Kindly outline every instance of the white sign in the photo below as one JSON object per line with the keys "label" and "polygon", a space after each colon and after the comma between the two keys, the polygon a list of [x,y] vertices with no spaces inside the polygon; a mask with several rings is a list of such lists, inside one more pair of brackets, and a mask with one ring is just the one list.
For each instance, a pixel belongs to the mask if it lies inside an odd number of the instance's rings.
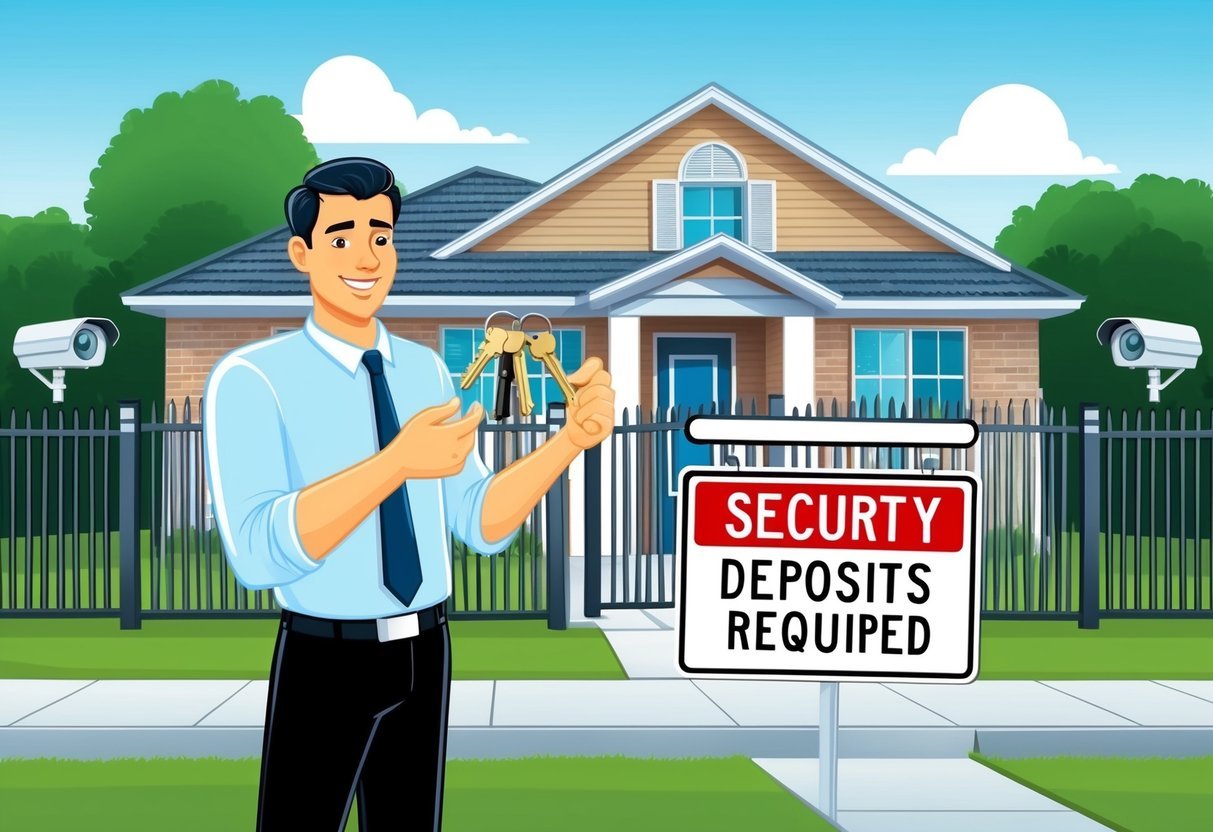
{"label": "white sign", "polygon": [[678,659],[683,672],[696,675],[741,675],[819,680],[971,682],[978,672],[980,561],[976,530],[981,529],[979,480],[967,472],[834,471],[773,469],[685,468],[678,500],[681,622]]}

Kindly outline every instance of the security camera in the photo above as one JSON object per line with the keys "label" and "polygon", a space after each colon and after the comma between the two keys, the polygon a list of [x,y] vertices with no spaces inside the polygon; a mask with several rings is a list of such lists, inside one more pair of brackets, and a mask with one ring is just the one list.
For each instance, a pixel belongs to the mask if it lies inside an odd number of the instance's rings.
{"label": "security camera", "polygon": [[[1193,326],[1143,318],[1108,318],[1097,329],[1097,339],[1100,344],[1110,346],[1114,365],[1133,368],[1147,368],[1148,378],[1149,402],[1160,402],[1159,393],[1173,382],[1184,370],[1194,368],[1202,352],[1199,334]],[[1160,382],[1162,368],[1175,370],[1165,382]]]}
{"label": "security camera", "polygon": [[[116,343],[119,337],[118,327],[110,320],[103,318],[77,318],[22,326],[14,337],[13,351],[21,367],[29,370],[51,390],[53,403],[63,403],[66,386],[64,379],[66,369],[84,369],[99,366],[104,362],[109,345]],[[53,380],[48,380],[39,370],[52,370]]]}

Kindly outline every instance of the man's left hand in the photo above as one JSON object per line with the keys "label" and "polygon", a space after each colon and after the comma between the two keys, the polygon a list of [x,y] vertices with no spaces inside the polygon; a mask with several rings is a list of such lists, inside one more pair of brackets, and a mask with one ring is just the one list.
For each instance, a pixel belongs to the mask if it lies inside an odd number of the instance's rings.
{"label": "man's left hand", "polygon": [[581,367],[567,377],[576,392],[577,404],[567,403],[567,422],[563,430],[578,448],[586,449],[599,444],[611,435],[615,420],[615,392],[611,386],[611,376],[603,367],[601,359],[591,356]]}

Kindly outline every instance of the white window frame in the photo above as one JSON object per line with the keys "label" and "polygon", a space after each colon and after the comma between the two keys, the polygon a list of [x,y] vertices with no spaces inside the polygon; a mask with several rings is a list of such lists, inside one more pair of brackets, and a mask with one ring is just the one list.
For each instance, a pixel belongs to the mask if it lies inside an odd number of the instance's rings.
{"label": "white window frame", "polygon": [[[686,187],[737,187],[741,189],[740,200],[742,237],[739,241],[749,245],[749,207],[748,168],[744,155],[727,143],[719,140],[711,140],[697,144],[684,154],[678,168],[677,213],[678,250],[685,249],[684,225],[686,220],[683,195]],[[691,157],[698,151],[708,146],[720,146],[733,155],[738,161],[742,178],[686,179],[686,166]]]}
{"label": "white window frame", "polygon": [[[963,375],[959,377],[963,384],[962,403],[967,409],[970,396],[970,342],[969,327],[965,325],[913,325],[907,326],[885,325],[851,326],[849,370],[850,382],[849,401],[855,401],[856,378],[871,379],[897,378],[896,376],[872,375],[858,376],[855,371],[856,357],[856,334],[861,331],[875,331],[902,330],[906,336],[905,375],[904,379],[906,386],[905,399],[908,414],[913,414],[913,340],[912,333],[918,331],[938,332],[949,331],[961,331],[964,335],[963,366]],[[937,373],[933,376],[924,376],[938,379],[953,380],[959,378],[955,375]]]}

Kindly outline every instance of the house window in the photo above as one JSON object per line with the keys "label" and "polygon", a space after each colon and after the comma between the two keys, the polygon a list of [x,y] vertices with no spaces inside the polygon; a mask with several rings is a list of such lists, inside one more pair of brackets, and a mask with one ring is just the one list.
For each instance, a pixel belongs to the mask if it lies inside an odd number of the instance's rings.
{"label": "house window", "polygon": [[652,183],[652,248],[656,251],[672,251],[701,243],[718,234],[726,235],[762,251],[776,251],[776,182],[772,180],[749,180],[743,156],[722,142],[708,142],[696,146],[686,153],[679,166],[677,179],[655,179]]}
{"label": "house window", "polygon": [[683,241],[685,246],[692,245],[718,233],[725,233],[737,239],[743,239],[742,187],[683,186]]}
{"label": "house window", "polygon": [[[495,383],[497,368],[497,359],[490,360],[474,383],[466,390],[459,389],[463,372],[472,361],[483,338],[483,330],[479,328],[443,327],[441,331],[441,353],[453,384],[460,396],[464,409],[478,400],[490,415],[495,405]],[[528,353],[525,357],[530,390],[534,405],[532,416],[546,416],[548,402],[563,402],[564,398],[557,384],[542,363],[534,360]],[[579,328],[560,328],[553,330],[556,340],[556,358],[568,374],[574,372],[584,360],[584,331]]]}
{"label": "house window", "polygon": [[682,209],[682,246],[692,245],[718,233],[724,233],[740,240],[744,239],[744,195],[746,174],[741,155],[722,143],[707,143],[694,148],[684,157],[680,170]]}
{"label": "house window", "polygon": [[890,400],[897,415],[905,404],[909,415],[934,416],[946,415],[954,419],[966,412],[965,329],[892,328],[874,329],[855,328],[854,333],[853,397],[858,408],[861,401],[866,402],[866,411],[870,416],[879,399],[879,416],[887,416]]}

